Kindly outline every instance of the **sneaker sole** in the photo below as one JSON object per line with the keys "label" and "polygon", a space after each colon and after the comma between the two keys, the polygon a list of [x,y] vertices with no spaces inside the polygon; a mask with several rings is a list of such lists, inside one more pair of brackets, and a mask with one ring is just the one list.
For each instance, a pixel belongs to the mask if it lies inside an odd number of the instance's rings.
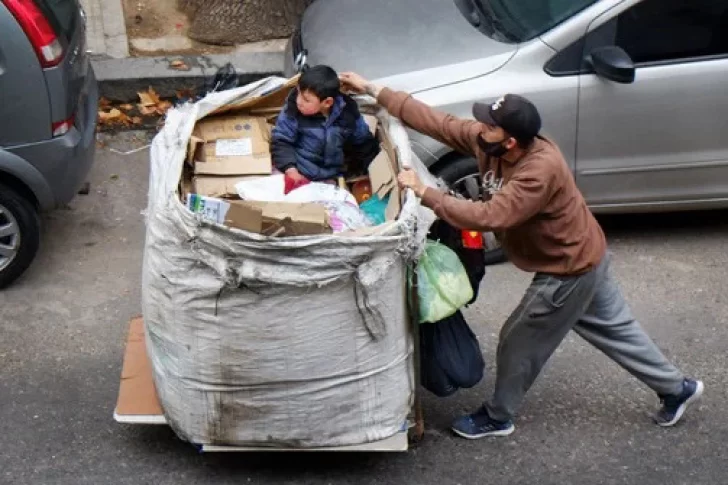
{"label": "sneaker sole", "polygon": [[470,440],[475,440],[487,437],[500,437],[507,436],[513,433],[515,429],[515,426],[510,426],[509,428],[502,430],[493,431],[474,435],[465,433],[454,428],[451,428],[454,433],[463,438]]}
{"label": "sneaker sole", "polygon": [[704,391],[704,386],[703,382],[698,380],[696,386],[696,390],[693,395],[684,402],[678,409],[676,413],[674,418],[670,421],[666,422],[658,422],[657,424],[662,427],[671,427],[678,423],[682,417],[688,406],[699,399],[702,395]]}

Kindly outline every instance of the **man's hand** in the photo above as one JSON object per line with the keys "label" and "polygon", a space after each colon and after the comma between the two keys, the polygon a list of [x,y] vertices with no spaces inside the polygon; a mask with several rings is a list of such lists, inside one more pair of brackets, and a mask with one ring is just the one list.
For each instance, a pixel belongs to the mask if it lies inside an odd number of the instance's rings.
{"label": "man's hand", "polygon": [[308,179],[301,174],[295,167],[291,167],[285,171],[285,175],[295,183],[299,183],[308,182]]}
{"label": "man's hand", "polygon": [[400,187],[405,188],[410,188],[414,191],[417,196],[421,198],[424,194],[427,187],[423,184],[417,174],[411,169],[404,169],[398,176],[398,180]]}
{"label": "man's hand", "polygon": [[360,94],[368,94],[376,99],[381,91],[381,87],[374,85],[358,74],[351,72],[345,72],[340,75],[340,79],[344,86],[344,91],[351,91]]}

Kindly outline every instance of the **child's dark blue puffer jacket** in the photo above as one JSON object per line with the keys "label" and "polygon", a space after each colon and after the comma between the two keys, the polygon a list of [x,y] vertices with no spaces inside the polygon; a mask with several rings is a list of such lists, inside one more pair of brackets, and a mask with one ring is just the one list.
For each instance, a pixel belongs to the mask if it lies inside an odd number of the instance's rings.
{"label": "child's dark blue puffer jacket", "polygon": [[312,181],[331,180],[341,175],[344,167],[344,153],[355,162],[362,163],[366,168],[379,152],[380,147],[360,113],[356,102],[348,96],[342,95],[336,98],[328,119],[322,115],[304,116],[299,113],[296,103],[297,90],[293,90],[290,94],[273,130],[271,146],[272,157],[276,168],[282,172],[291,167],[296,167],[303,176]]}

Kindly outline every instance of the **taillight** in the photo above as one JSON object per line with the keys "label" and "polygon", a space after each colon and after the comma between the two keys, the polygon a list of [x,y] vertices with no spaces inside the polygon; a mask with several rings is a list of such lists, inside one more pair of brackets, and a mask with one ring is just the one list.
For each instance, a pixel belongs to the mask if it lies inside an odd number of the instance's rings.
{"label": "taillight", "polygon": [[55,66],[61,62],[63,55],[63,48],[55,32],[42,12],[33,0],[2,0],[2,2],[8,9],[16,19],[30,41],[39,58],[41,65],[45,68]]}
{"label": "taillight", "polygon": [[467,249],[484,249],[483,237],[482,233],[477,231],[462,230],[462,237],[463,247]]}
{"label": "taillight", "polygon": [[74,117],[64,121],[58,122],[52,124],[52,131],[53,137],[56,137],[64,135],[70,131],[73,126],[74,122]]}

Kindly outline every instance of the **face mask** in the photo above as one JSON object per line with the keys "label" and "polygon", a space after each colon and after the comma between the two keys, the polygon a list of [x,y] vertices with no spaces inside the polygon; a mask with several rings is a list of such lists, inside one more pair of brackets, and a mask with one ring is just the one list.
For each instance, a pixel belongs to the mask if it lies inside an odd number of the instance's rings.
{"label": "face mask", "polygon": [[488,155],[494,157],[500,157],[504,155],[508,150],[505,146],[501,145],[509,139],[507,138],[497,142],[488,142],[484,140],[480,135],[478,138],[478,143],[481,149]]}

